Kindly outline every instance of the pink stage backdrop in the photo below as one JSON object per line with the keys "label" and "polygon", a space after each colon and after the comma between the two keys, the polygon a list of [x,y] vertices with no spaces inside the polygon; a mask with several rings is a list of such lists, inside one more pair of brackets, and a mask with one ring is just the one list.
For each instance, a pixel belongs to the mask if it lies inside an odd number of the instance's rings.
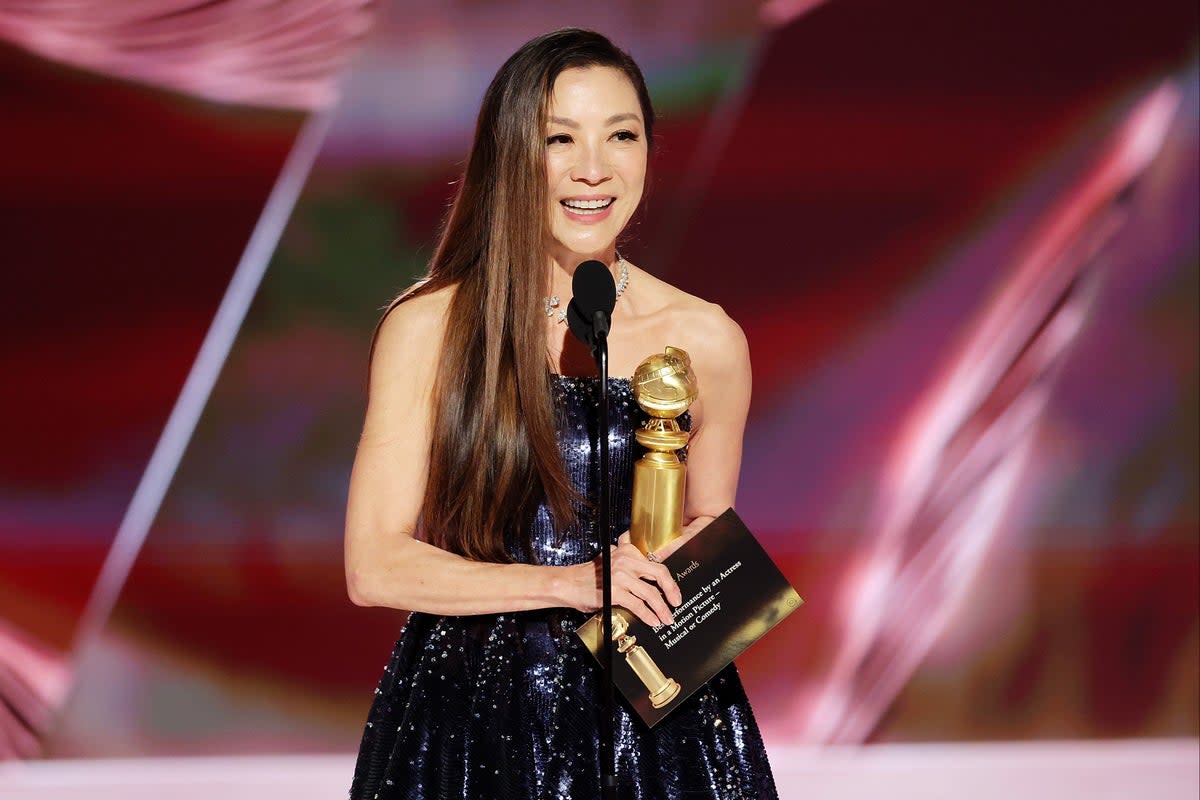
{"label": "pink stage backdrop", "polygon": [[877,742],[1197,736],[1200,642],[1198,524],[1198,88],[1194,2],[1148,0],[1140,4],[859,0],[816,2],[618,2],[572,12],[555,3],[281,3],[278,16],[256,3],[0,3],[0,71],[5,93],[3,255],[10,291],[0,360],[6,385],[0,508],[0,757],[346,752],[356,747],[367,704],[404,615],[352,607],[344,594],[340,539],[347,478],[363,410],[367,343],[380,306],[422,270],[465,152],[478,101],[496,66],[529,36],[568,23],[603,29],[642,62],[663,119],[649,197],[623,248],[634,262],[725,307],[748,332],[756,379],[738,509],[808,602],[738,662],[772,747]]}

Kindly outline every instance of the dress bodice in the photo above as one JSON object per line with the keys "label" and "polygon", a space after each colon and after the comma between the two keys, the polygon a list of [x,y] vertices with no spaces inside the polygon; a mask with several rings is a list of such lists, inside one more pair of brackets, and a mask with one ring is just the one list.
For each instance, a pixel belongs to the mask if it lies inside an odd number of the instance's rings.
{"label": "dress bodice", "polygon": [[[564,531],[556,531],[548,508],[544,502],[537,510],[529,536],[529,547],[514,539],[508,542],[509,553],[516,561],[556,566],[572,565],[591,560],[599,553],[597,533],[599,484],[599,379],[595,377],[574,377],[554,374],[550,379],[556,414],[559,446],[569,480],[584,502],[575,504],[576,521]],[[645,450],[635,440],[634,433],[649,417],[636,403],[630,379],[617,377],[608,380],[610,503],[611,541],[630,527],[633,465]],[[690,431],[690,417],[686,412],[677,419],[682,429]]]}

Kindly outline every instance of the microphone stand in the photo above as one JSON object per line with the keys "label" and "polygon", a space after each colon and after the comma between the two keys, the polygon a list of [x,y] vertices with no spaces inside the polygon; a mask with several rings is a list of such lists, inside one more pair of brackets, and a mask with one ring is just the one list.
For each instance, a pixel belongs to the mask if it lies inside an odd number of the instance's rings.
{"label": "microphone stand", "polygon": [[601,627],[601,673],[604,719],[599,731],[601,771],[601,797],[605,800],[616,800],[617,774],[615,755],[615,687],[613,679],[612,638],[612,598],[609,448],[607,321],[595,320],[592,350],[599,374],[598,422],[600,482],[599,491],[598,535],[601,554],[602,590]]}

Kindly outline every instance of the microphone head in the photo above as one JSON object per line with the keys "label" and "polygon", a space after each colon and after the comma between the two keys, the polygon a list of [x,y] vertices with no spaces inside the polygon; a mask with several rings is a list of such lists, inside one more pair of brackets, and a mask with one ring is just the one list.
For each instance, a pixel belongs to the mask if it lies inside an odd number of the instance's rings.
{"label": "microphone head", "polygon": [[603,334],[607,334],[609,320],[616,301],[616,291],[615,282],[607,266],[596,259],[582,262],[575,270],[572,283],[573,297],[567,308],[567,321],[573,334],[590,347],[595,347],[597,311],[602,315]]}
{"label": "microphone head", "polygon": [[589,260],[580,264],[574,272],[572,284],[573,298],[586,318],[591,318],[595,311],[602,311],[610,316],[615,306],[616,298],[615,283],[611,273],[605,264],[597,260]]}

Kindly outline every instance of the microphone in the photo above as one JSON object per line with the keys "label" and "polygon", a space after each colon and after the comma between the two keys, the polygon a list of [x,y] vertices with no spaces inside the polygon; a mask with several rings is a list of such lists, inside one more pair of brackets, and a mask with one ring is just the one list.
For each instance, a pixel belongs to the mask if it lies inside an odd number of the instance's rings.
{"label": "microphone", "polygon": [[589,260],[580,264],[574,272],[572,284],[573,297],[567,307],[567,322],[572,333],[595,353],[598,341],[606,338],[610,328],[611,316],[616,300],[615,282],[607,266],[598,260]]}
{"label": "microphone", "polygon": [[614,753],[615,727],[615,685],[613,680],[612,571],[610,546],[612,542],[611,497],[609,466],[608,355],[607,336],[616,299],[615,282],[606,265],[600,261],[588,260],[578,265],[573,276],[572,286],[573,296],[567,308],[567,319],[571,332],[589,347],[595,362],[600,380],[597,394],[598,428],[597,433],[600,483],[598,493],[597,546],[600,554],[602,591],[600,647],[601,679],[605,721],[600,730],[601,782],[601,796],[607,800],[616,798],[617,777]]}

